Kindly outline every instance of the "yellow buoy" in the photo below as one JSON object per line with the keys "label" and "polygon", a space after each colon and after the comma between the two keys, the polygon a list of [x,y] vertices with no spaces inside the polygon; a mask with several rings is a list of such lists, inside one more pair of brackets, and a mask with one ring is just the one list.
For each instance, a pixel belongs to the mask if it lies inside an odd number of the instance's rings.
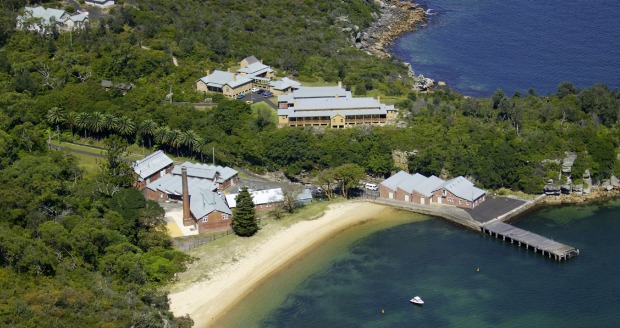
{"label": "yellow buoy", "polygon": [[383,315],[385,313],[384,309],[382,309],[381,312]]}

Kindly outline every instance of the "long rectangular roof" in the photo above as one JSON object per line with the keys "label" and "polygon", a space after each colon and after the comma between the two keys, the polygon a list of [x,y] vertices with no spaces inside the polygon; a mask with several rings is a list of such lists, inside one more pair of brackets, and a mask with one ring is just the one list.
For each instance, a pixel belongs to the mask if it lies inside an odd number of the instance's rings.
{"label": "long rectangular roof", "polygon": [[285,111],[278,111],[278,115],[286,115],[292,118],[307,117],[314,117],[329,116],[330,118],[339,115],[344,117],[348,116],[359,115],[378,115],[387,114],[387,110],[377,109],[369,109],[367,110],[331,110],[309,111],[290,111],[290,114],[287,115]]}
{"label": "long rectangular roof", "polygon": [[304,87],[300,87],[292,93],[294,99],[313,98],[335,98],[336,96],[341,97],[346,97],[347,93],[346,89],[336,86],[309,87]]}
{"label": "long rectangular roof", "polygon": [[[160,178],[150,183],[145,187],[149,189],[160,191],[167,194],[179,196],[182,195],[182,176],[178,175],[170,174],[166,174]],[[195,178],[193,177],[188,177],[188,191],[190,195],[194,193],[198,192],[203,189],[210,190],[217,190],[217,185],[210,181],[206,179]]]}
{"label": "long rectangular roof", "polygon": [[340,110],[342,109],[347,110],[356,109],[360,110],[367,109],[379,109],[383,106],[376,99],[368,97],[363,98],[330,98],[308,99],[296,99],[294,103],[294,111],[315,110]]}
{"label": "long rectangular roof", "polygon": [[233,73],[217,70],[210,74],[199,79],[203,82],[208,86],[222,88],[225,84],[234,88],[241,85],[247,84],[252,82],[252,79],[242,75],[236,75],[236,73]]}
{"label": "long rectangular roof", "polygon": [[[281,188],[275,188],[271,189],[249,191],[255,205],[261,205],[273,203],[282,202],[284,199],[283,193]],[[227,194],[226,198],[228,205],[232,208],[236,208],[236,196],[239,194]]]}
{"label": "long rectangular roof", "polygon": [[143,159],[135,162],[133,165],[134,172],[142,179],[145,179],[150,176],[162,170],[172,164],[173,162],[163,151],[159,150],[147,156]]}

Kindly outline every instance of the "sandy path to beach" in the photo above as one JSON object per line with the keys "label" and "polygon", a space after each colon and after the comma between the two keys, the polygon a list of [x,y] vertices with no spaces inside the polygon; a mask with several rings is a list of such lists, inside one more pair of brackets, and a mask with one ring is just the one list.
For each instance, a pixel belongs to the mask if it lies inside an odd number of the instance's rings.
{"label": "sandy path to beach", "polygon": [[330,206],[323,216],[315,220],[299,222],[274,234],[244,257],[217,270],[209,280],[195,283],[188,286],[184,290],[170,294],[171,309],[177,317],[188,313],[195,322],[195,327],[212,327],[217,321],[223,315],[267,277],[280,269],[286,264],[325,239],[329,238],[347,228],[377,217],[386,207],[381,205],[363,202],[349,202]]}

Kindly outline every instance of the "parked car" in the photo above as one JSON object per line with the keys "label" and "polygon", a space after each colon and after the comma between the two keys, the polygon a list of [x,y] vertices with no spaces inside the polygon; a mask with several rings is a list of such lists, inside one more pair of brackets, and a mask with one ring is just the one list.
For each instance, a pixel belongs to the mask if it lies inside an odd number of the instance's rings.
{"label": "parked car", "polygon": [[256,87],[252,87],[254,88],[251,88],[251,92],[258,92],[260,89]]}
{"label": "parked car", "polygon": [[378,190],[378,186],[376,184],[372,183],[365,183],[365,189],[369,190],[376,191]]}
{"label": "parked car", "polygon": [[266,90],[263,94],[263,97],[268,98],[273,96],[273,94],[271,92],[267,91]]}
{"label": "parked car", "polygon": [[247,100],[246,103],[251,105],[252,104],[254,103],[250,100]]}
{"label": "parked car", "polygon": [[259,90],[255,92],[258,94],[263,94],[265,91],[266,90],[260,89]]}
{"label": "parked car", "polygon": [[241,93],[242,94],[238,94],[236,97],[236,99],[241,99],[245,97],[245,94]]}

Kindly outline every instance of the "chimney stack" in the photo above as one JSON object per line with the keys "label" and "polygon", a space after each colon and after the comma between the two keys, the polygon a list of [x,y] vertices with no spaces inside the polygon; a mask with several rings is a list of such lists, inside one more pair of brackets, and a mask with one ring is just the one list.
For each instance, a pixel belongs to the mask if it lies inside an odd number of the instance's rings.
{"label": "chimney stack", "polygon": [[338,87],[341,88],[342,88],[342,81],[338,81]]}
{"label": "chimney stack", "polygon": [[182,194],[183,202],[183,220],[185,226],[186,222],[191,221],[190,208],[190,199],[188,191],[188,187],[187,168],[184,166],[181,167],[182,177],[182,190],[183,196]]}
{"label": "chimney stack", "polygon": [[231,70],[229,66],[227,69],[227,72],[231,72],[229,71]]}

